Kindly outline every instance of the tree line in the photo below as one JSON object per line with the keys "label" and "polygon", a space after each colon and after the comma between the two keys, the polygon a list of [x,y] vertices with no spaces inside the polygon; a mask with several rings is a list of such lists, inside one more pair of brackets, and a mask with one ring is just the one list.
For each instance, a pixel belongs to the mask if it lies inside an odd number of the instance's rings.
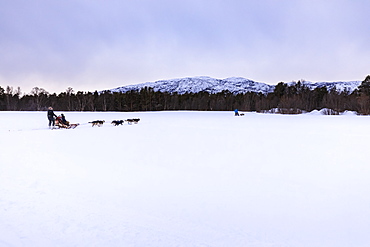
{"label": "tree line", "polygon": [[237,109],[244,111],[271,112],[272,111],[285,114],[297,114],[304,111],[309,112],[315,110],[327,109],[326,114],[338,114],[345,111],[355,111],[359,114],[370,115],[370,75],[368,75],[358,88],[352,92],[346,91],[338,91],[334,89],[330,90],[325,87],[317,87],[312,90],[301,81],[291,85],[281,82],[276,85],[274,91],[267,94],[251,92],[239,94],[234,94],[228,91],[212,94],[205,92],[180,94],[154,91],[153,88],[145,87],[138,91],[133,90],[124,93],[107,91],[101,92],[84,92],[80,91],[76,92],[71,88],[67,88],[65,92],[51,94],[42,88],[34,87],[29,94],[22,95],[19,87],[15,89],[9,86],[4,88],[0,86],[0,111],[42,111],[51,106],[58,111],[148,111],[181,110],[226,111]]}

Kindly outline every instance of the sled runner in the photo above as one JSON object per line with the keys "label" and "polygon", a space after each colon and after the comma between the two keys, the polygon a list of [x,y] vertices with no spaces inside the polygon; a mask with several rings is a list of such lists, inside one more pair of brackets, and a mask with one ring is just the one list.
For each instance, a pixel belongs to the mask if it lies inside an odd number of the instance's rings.
{"label": "sled runner", "polygon": [[67,120],[64,124],[61,117],[62,116],[60,116],[55,119],[55,124],[54,128],[60,129],[58,128],[72,129],[76,128],[79,124],[78,123],[76,124],[70,124]]}

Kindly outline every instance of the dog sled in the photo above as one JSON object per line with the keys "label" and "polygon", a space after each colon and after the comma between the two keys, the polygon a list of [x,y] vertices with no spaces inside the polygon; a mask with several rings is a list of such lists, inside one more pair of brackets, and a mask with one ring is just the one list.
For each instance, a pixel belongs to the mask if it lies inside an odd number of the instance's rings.
{"label": "dog sled", "polygon": [[71,124],[67,121],[63,122],[62,118],[63,117],[59,116],[55,119],[55,124],[54,128],[58,129],[62,128],[67,129],[72,129],[76,128],[79,124],[78,123],[76,124]]}

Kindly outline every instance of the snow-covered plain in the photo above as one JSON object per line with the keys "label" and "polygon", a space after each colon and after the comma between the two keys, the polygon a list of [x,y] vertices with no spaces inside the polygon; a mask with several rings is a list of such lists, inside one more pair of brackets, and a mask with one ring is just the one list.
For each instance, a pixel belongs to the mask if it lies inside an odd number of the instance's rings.
{"label": "snow-covered plain", "polygon": [[[299,115],[286,115],[247,113],[242,117],[234,117],[232,112],[167,112],[105,113],[99,112],[65,112],[67,119],[81,125],[75,129],[48,130],[46,112],[0,112],[0,246],[90,246],[158,246],[162,247],[183,246],[237,246],[270,247],[274,246],[311,247],[351,247],[370,246],[370,164],[369,160],[370,118],[351,114],[336,116],[325,116],[316,112]],[[114,127],[109,121],[136,117],[141,119],[139,124]],[[92,127],[87,122],[99,119],[107,120],[103,127]]]}

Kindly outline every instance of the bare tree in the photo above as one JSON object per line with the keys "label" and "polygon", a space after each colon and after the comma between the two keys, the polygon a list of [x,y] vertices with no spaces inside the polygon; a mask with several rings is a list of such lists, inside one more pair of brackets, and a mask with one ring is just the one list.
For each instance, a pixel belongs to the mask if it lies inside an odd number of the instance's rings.
{"label": "bare tree", "polygon": [[49,94],[46,90],[42,88],[34,87],[31,91],[31,95],[34,96],[36,107],[36,108],[38,111],[42,110],[43,106],[45,103]]}
{"label": "bare tree", "polygon": [[68,111],[74,110],[73,109],[72,102],[71,98],[73,94],[74,91],[73,88],[69,87],[66,90],[66,94],[68,102],[68,107],[67,105]]}

